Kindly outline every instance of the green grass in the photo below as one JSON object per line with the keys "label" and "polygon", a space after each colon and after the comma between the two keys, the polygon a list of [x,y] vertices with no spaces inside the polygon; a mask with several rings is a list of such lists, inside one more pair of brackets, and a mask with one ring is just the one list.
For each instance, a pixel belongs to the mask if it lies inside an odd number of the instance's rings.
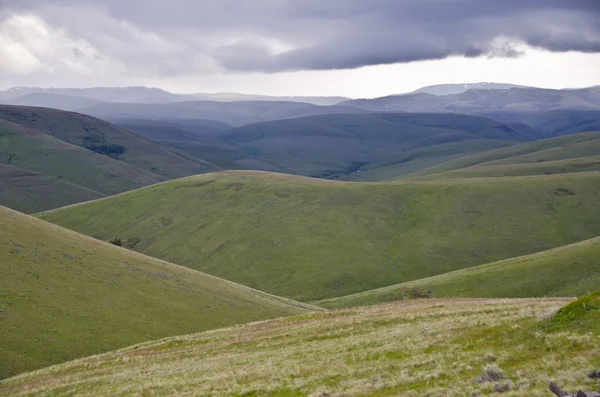
{"label": "green grass", "polygon": [[107,351],[144,341],[258,320],[312,311],[312,307],[269,295],[223,280],[152,258],[90,238],[0,206],[0,378],[80,357]]}
{"label": "green grass", "polygon": [[[114,194],[166,180],[166,178],[156,174],[106,156],[101,155],[85,149],[60,140],[36,130],[29,129],[14,123],[0,120],[0,162],[24,169],[57,177],[88,188],[104,194]],[[59,195],[62,193],[58,190],[51,195]]]}
{"label": "green grass", "polygon": [[598,383],[585,375],[600,366],[600,338],[574,326],[558,333],[545,331],[540,320],[567,303],[569,299],[549,299],[493,300],[488,299],[452,300],[427,299],[401,302],[328,313],[306,315],[256,323],[141,344],[103,355],[86,358],[20,376],[0,382],[0,396],[155,396],[178,395],[223,396],[441,396],[454,397],[499,395],[492,392],[495,382],[476,383],[476,379],[488,365],[496,365],[503,371],[504,380],[512,383],[512,389],[501,395],[510,397],[523,396],[548,397],[548,381],[552,380],[567,390],[597,390]]}
{"label": "green grass", "polygon": [[382,181],[395,180],[402,176],[465,156],[489,151],[514,145],[516,142],[503,140],[481,139],[468,139],[470,140],[434,145],[416,149],[410,150],[398,156],[392,157],[380,162],[367,164],[361,168],[366,172],[354,173],[346,179],[354,181]]}
{"label": "green grass", "polygon": [[328,308],[341,308],[372,304],[427,295],[433,297],[532,297],[555,296],[579,296],[600,289],[600,237],[538,253],[456,271],[432,277],[323,301],[317,303]]}
{"label": "green grass", "polygon": [[[600,154],[600,132],[588,132],[525,143],[484,153],[467,156],[413,172],[403,176],[407,178],[419,178],[426,177],[430,179],[439,178],[491,176],[506,176],[554,173],[564,173],[595,170],[597,166],[595,158]],[[582,164],[578,159],[590,157],[590,161],[584,160]],[[501,167],[499,166],[520,165],[517,167]]]}
{"label": "green grass", "polygon": [[338,297],[554,248],[600,236],[600,172],[546,176],[384,183],[348,183],[261,172],[229,171],[170,181],[112,197],[48,212],[40,215],[43,219],[101,239],[139,237],[135,250],[274,294],[302,301],[310,301]]}
{"label": "green grass", "polygon": [[450,171],[437,174],[429,175],[426,179],[472,178],[483,177],[525,176],[530,175],[546,175],[572,173],[596,171],[600,171],[600,155],[594,156],[575,158],[564,160],[532,162],[526,163],[509,164],[502,162],[492,162],[465,168],[454,171]]}
{"label": "green grass", "polygon": [[573,302],[557,311],[557,313],[544,324],[546,330],[554,332],[564,332],[575,328],[586,332],[590,332],[600,336],[600,291],[596,291]]}
{"label": "green grass", "polygon": [[118,145],[125,149],[123,153],[112,156],[118,160],[132,165],[140,169],[154,173],[170,179],[195,174],[214,171],[220,168],[198,158],[149,140],[128,130],[113,125],[107,122],[88,116],[76,113],[61,111],[54,109],[0,105],[0,119],[16,123],[30,129],[38,130],[55,138],[80,147],[87,147],[113,145]]}
{"label": "green grass", "polygon": [[80,186],[59,178],[33,172],[6,165],[0,163],[0,204],[26,213],[38,212],[80,202],[91,200],[103,197],[101,193]]}

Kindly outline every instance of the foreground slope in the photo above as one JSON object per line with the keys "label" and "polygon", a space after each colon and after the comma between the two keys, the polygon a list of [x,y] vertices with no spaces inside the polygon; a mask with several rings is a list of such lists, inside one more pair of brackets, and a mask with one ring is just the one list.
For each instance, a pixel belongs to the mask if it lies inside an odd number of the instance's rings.
{"label": "foreground slope", "polygon": [[526,297],[561,296],[579,296],[600,289],[600,237],[542,252],[460,270],[432,277],[323,301],[318,303],[329,308],[338,308],[372,304],[420,296],[447,297]]}
{"label": "foreground slope", "polygon": [[453,160],[408,174],[404,177],[416,178],[427,177],[431,179],[500,176],[512,176],[565,173],[595,171],[599,168],[600,144],[600,132],[587,132],[519,144],[509,147],[464,157]]}
{"label": "foreground slope", "polygon": [[[600,336],[575,327],[569,327],[558,333],[545,331],[539,319],[566,304],[566,299],[493,300],[445,300],[431,299],[407,301],[330,313],[314,314],[251,324],[142,344],[104,355],[82,359],[0,382],[0,395],[22,396],[71,395],[151,396],[174,395],[223,396],[492,396],[494,386],[508,384],[507,396],[548,396],[547,386],[550,379],[568,390],[595,390],[598,383],[585,375],[600,366]],[[477,383],[476,379],[483,374],[497,374],[501,371],[504,379]]]}
{"label": "foreground slope", "polygon": [[213,277],[107,244],[5,208],[0,206],[0,325],[0,378],[79,357],[111,350],[137,342],[236,324],[244,322],[306,312],[307,308],[299,304],[253,290]]}
{"label": "foreground slope", "polygon": [[54,109],[0,105],[0,119],[19,124],[27,128],[40,131],[58,139],[116,159],[142,169],[167,178],[173,178],[217,170],[221,168],[200,159],[144,138],[130,131],[92,117],[76,113],[62,111]]}
{"label": "foreground slope", "polygon": [[101,239],[113,237],[140,239],[133,249],[275,294],[306,301],[337,297],[548,249],[600,236],[600,173],[587,173],[532,177],[383,183],[346,183],[264,172],[229,171],[170,181],[112,197],[48,212],[40,215],[44,219]]}
{"label": "foreground slope", "polygon": [[22,169],[0,163],[0,205],[8,207],[26,213],[35,213],[76,203],[96,199],[104,196],[100,193],[59,178]]}

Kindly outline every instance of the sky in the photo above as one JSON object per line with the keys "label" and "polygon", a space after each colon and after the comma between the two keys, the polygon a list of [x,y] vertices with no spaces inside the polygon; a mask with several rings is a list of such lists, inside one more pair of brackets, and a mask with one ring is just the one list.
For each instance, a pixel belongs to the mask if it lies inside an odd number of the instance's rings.
{"label": "sky", "polygon": [[357,98],[379,96],[410,91],[424,86],[444,83],[501,82],[550,88],[571,88],[600,85],[600,0],[149,0],[0,0],[0,89],[22,86],[52,87],[149,86],[180,93],[233,92],[273,95],[339,95]]}

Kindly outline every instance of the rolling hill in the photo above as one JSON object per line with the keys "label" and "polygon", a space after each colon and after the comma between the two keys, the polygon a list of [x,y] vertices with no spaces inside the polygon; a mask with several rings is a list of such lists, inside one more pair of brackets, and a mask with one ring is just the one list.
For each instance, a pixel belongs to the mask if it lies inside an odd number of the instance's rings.
{"label": "rolling hill", "polygon": [[223,280],[152,258],[90,238],[0,206],[0,325],[0,378],[79,357],[108,351],[138,342],[258,320],[311,311],[312,307],[276,297]]}
{"label": "rolling hill", "polygon": [[348,174],[341,179],[352,181],[367,182],[390,181],[400,179],[405,176],[442,164],[471,155],[481,153],[486,153],[495,149],[503,148],[513,146],[514,142],[504,140],[484,139],[478,139],[476,138],[457,142],[444,143],[411,150],[398,155],[392,156],[380,161],[365,164],[359,168],[356,172]]}
{"label": "rolling hill", "polygon": [[381,114],[359,114],[323,115],[251,124],[225,132],[216,137],[222,141],[243,148],[247,154],[247,158],[238,158],[236,162],[248,168],[330,178],[341,177],[369,166],[373,162],[385,161],[391,157],[405,156],[407,164],[421,160],[421,150],[428,150],[428,165],[436,164],[447,160],[449,155],[444,145],[455,143],[453,155],[458,156],[507,146],[519,142],[531,140],[532,136],[486,118],[449,114],[421,114],[385,113]]}
{"label": "rolling hill", "polygon": [[76,203],[104,197],[101,193],[80,186],[63,179],[22,169],[0,163],[0,205],[12,208],[24,213],[35,213]]}
{"label": "rolling hill", "polygon": [[427,278],[319,302],[323,306],[329,308],[351,307],[417,297],[488,297],[492,298],[509,297],[513,298],[555,296],[581,296],[600,289],[600,237],[542,252],[451,272]]}
{"label": "rolling hill", "polygon": [[[598,383],[585,375],[600,365],[600,346],[597,335],[590,334],[586,328],[576,326],[588,324],[597,329],[597,320],[585,323],[599,310],[580,315],[583,300],[558,310],[567,315],[578,314],[573,322],[558,333],[543,328],[546,318],[570,300],[564,299],[445,299],[416,300],[273,320],[140,344],[107,354],[78,360],[9,379],[0,382],[0,395],[14,397],[60,395],[95,396],[100,395],[130,396],[149,395],[284,396],[492,396],[495,388],[505,388],[505,396],[548,396],[548,380],[553,380],[567,390],[595,390]],[[597,306],[598,299],[587,299]],[[558,313],[552,320],[561,318]]]}
{"label": "rolling hill", "polygon": [[113,158],[136,167],[162,176],[166,178],[173,178],[218,170],[220,168],[198,158],[149,140],[125,129],[117,127],[107,122],[77,113],[66,112],[53,109],[0,105],[0,119],[19,124],[27,128],[40,131],[55,138]]}
{"label": "rolling hill", "polygon": [[[34,129],[26,128],[21,125],[0,119],[0,163],[2,163],[38,173],[50,175],[104,194],[114,194],[166,180],[163,176],[144,170],[127,163],[118,160],[66,142]],[[47,192],[59,196],[63,194],[60,190]]]}
{"label": "rolling hill", "polygon": [[421,178],[426,176],[430,179],[477,177],[510,176],[584,172],[597,170],[600,163],[600,132],[591,132],[570,135],[554,138],[525,143],[484,153],[467,156],[409,173],[404,177]]}
{"label": "rolling hill", "polygon": [[228,171],[170,181],[112,197],[40,214],[43,219],[98,238],[140,238],[135,250],[268,292],[302,301],[309,301],[337,297],[563,246],[600,235],[600,172],[546,176],[466,179],[385,183],[347,183],[260,172]]}

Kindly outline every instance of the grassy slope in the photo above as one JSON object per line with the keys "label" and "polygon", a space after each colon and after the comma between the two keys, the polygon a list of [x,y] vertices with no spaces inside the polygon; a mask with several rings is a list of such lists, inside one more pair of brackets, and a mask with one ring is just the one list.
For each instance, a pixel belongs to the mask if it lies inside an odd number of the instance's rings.
{"label": "grassy slope", "polygon": [[[484,153],[464,157],[408,174],[404,177],[420,178],[426,176],[433,178],[443,178],[447,176],[452,177],[451,171],[458,171],[458,175],[464,170],[468,171],[462,176],[469,177],[469,170],[478,169],[474,166],[492,166],[516,164],[527,164],[538,163],[533,170],[530,166],[528,171],[543,174],[545,162],[549,162],[561,160],[571,160],[579,158],[596,156],[600,154],[600,132],[588,132],[525,143]],[[549,163],[549,168],[551,171],[556,164]],[[492,168],[490,176],[494,176],[495,172]],[[572,168],[577,168],[572,167],[566,171],[572,172]],[[506,171],[510,173],[510,167]]]}
{"label": "grassy slope", "polygon": [[17,124],[0,120],[0,162],[8,164],[21,168],[65,179],[74,183],[105,194],[114,194],[163,181],[166,178],[131,165],[60,140],[36,130],[29,129]]}
{"label": "grassy slope", "polygon": [[44,219],[105,240],[112,236],[141,238],[136,250],[275,294],[305,301],[332,298],[544,250],[600,236],[600,173],[587,173],[532,177],[386,183],[347,183],[260,172],[229,171],[171,181],[105,199],[48,212],[40,216]]}
{"label": "grassy slope", "polygon": [[214,328],[250,321],[306,312],[307,308],[295,303],[133,252],[93,239],[5,208],[0,207],[0,328],[0,377],[57,363],[74,358],[111,350],[142,341]]}
{"label": "grassy slope", "polygon": [[530,297],[553,296],[578,296],[600,289],[600,237],[538,253],[456,271],[428,278],[319,302],[323,306],[329,308],[338,308],[380,303],[411,297],[412,291],[416,291],[436,297]]}
{"label": "grassy slope", "polygon": [[[426,179],[472,178],[485,177],[521,176],[532,175],[546,175],[572,173],[596,171],[600,171],[600,155],[594,156],[580,157],[558,160],[533,162],[523,158],[523,163],[508,164],[508,161],[519,161],[519,159],[508,159],[506,163],[502,161],[486,163],[453,171],[444,172],[427,176]],[[597,151],[600,153],[600,146]]]}
{"label": "grassy slope", "polygon": [[36,129],[54,137],[77,146],[84,147],[89,144],[102,145],[120,145],[125,148],[125,152],[115,157],[119,160],[131,164],[137,167],[169,178],[173,178],[217,170],[219,168],[200,159],[144,138],[128,130],[113,125],[104,121],[85,115],[45,108],[19,107],[14,106],[0,105],[0,118],[9,121],[20,124],[28,128]]}
{"label": "grassy slope", "polygon": [[136,345],[113,353],[83,359],[0,382],[0,395],[13,396],[75,395],[148,396],[177,395],[296,397],[301,396],[439,396],[454,397],[499,395],[492,392],[495,382],[475,383],[476,379],[487,365],[494,364],[501,369],[506,380],[512,383],[512,390],[501,394],[510,397],[523,396],[546,397],[549,379],[569,390],[595,390],[598,384],[585,375],[600,365],[600,339],[585,330],[571,327],[557,334],[543,331],[537,319],[569,302],[563,299],[491,300],[441,300],[433,299],[402,302],[329,313],[315,314],[263,322]]}
{"label": "grassy slope", "polygon": [[382,181],[395,180],[404,175],[408,174],[456,159],[461,158],[465,156],[507,147],[515,144],[515,142],[510,141],[486,139],[471,139],[469,140],[435,145],[408,151],[399,156],[395,156],[380,162],[372,163],[366,165],[361,168],[366,172],[353,173],[346,179],[354,181]]}
{"label": "grassy slope", "polygon": [[600,291],[596,291],[588,295],[584,296],[562,308],[551,318],[544,324],[546,330],[557,332],[563,332],[575,328],[600,335]]}
{"label": "grassy slope", "polygon": [[59,178],[37,173],[6,165],[0,163],[0,205],[6,206],[22,212],[29,213],[39,212],[75,203],[96,199],[102,197],[101,193],[80,186]]}

